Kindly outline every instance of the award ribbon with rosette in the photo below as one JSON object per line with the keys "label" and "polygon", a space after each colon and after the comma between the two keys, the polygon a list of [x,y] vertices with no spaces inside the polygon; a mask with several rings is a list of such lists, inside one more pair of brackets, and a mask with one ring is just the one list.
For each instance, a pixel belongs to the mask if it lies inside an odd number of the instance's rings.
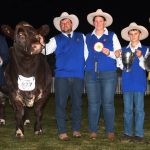
{"label": "award ribbon with rosette", "polygon": [[[104,46],[103,47],[103,43],[99,42],[98,42],[94,44],[94,50],[97,52],[101,52]],[[95,62],[94,69],[96,73],[97,71],[98,63],[96,55],[95,56]]]}

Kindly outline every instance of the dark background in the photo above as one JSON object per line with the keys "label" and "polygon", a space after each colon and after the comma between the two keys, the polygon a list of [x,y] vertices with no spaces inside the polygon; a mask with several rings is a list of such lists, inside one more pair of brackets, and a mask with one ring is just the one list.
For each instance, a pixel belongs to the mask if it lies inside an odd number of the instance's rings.
{"label": "dark background", "polygon": [[[150,4],[149,0],[0,0],[0,25],[4,24],[8,24],[14,28],[17,23],[21,21],[27,21],[35,27],[38,28],[44,24],[48,24],[50,28],[50,33],[46,38],[46,42],[48,42],[49,38],[60,32],[55,29],[53,22],[53,18],[60,16],[62,12],[66,11],[70,14],[74,14],[78,16],[79,20],[79,25],[76,30],[84,33],[85,34],[92,31],[94,29],[87,21],[87,14],[94,12],[98,9],[102,9],[105,13],[106,12],[113,16],[113,24],[107,28],[112,31],[114,31],[117,35],[119,39],[122,46],[124,46],[129,43],[122,39],[120,34],[122,29],[128,26],[132,22],[136,22],[137,24],[145,26],[150,32],[150,25],[149,21],[150,13]],[[54,54],[47,56],[47,58],[52,70],[56,67],[54,66],[55,62],[55,55]],[[150,35],[148,38],[142,41],[142,43],[149,46],[150,44]],[[13,43],[7,37],[7,39],[9,46]]]}
{"label": "dark background", "polygon": [[[108,13],[112,15],[113,19],[113,24],[107,29],[114,31],[118,36],[120,41],[123,46],[128,43],[124,41],[123,41],[120,35],[120,31],[125,27],[126,27],[132,22],[137,22],[135,23],[145,26],[149,31],[150,27],[149,19],[150,15],[150,4],[149,0],[87,0],[33,0],[1,0],[0,9],[0,25],[4,24],[8,24],[14,27],[18,22],[23,20],[27,21],[37,28],[41,26],[43,24],[48,24],[50,28],[50,32],[48,37],[46,38],[48,39],[58,33],[60,33],[54,28],[53,23],[53,21],[54,17],[59,16],[64,11],[74,14],[78,16],[80,22],[79,26],[76,31],[80,31],[86,34],[87,33],[92,31],[93,27],[88,23],[86,18],[88,14],[97,10],[98,9],[102,9],[103,11]],[[150,43],[149,41],[150,37],[143,41],[142,41],[144,44],[149,45]]]}

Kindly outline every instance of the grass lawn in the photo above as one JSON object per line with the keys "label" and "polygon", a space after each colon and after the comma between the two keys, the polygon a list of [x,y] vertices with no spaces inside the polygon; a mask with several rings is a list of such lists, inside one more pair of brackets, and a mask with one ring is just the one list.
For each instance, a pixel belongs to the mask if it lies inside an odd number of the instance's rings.
{"label": "grass lawn", "polygon": [[29,127],[25,127],[25,135],[24,139],[19,139],[15,138],[15,125],[14,114],[12,109],[8,102],[6,104],[6,125],[4,126],[0,126],[0,150],[149,150],[150,148],[150,96],[145,96],[145,122],[144,126],[145,132],[144,142],[140,143],[121,143],[119,139],[122,133],[123,129],[123,104],[122,95],[116,95],[115,100],[116,116],[115,120],[116,136],[116,140],[113,142],[109,142],[106,137],[105,132],[103,119],[101,116],[100,125],[100,126],[98,134],[98,138],[95,140],[90,140],[89,137],[88,127],[87,112],[87,99],[86,95],[83,95],[83,111],[82,128],[81,130],[82,134],[82,138],[78,139],[76,139],[72,137],[72,133],[70,127],[70,119],[69,115],[70,109],[70,104],[68,100],[68,104],[67,108],[68,116],[67,123],[68,133],[71,137],[71,141],[63,142],[57,139],[57,128],[55,118],[55,112],[54,95],[52,95],[48,101],[43,113],[43,119],[42,121],[44,134],[38,136],[34,135],[33,129],[34,119],[34,115],[33,108],[29,109],[31,124]]}

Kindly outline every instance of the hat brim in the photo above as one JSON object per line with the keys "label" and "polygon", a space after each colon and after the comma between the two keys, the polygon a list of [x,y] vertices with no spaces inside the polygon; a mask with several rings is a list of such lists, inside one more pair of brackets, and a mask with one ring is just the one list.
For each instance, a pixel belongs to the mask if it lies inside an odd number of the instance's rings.
{"label": "hat brim", "polygon": [[65,16],[59,17],[54,18],[53,22],[55,27],[58,31],[61,31],[60,25],[60,21],[63,19],[70,19],[72,22],[72,31],[73,31],[77,28],[79,24],[79,20],[78,20],[77,16],[73,15],[69,15]]}
{"label": "hat brim", "polygon": [[121,31],[121,35],[124,40],[129,41],[130,41],[129,35],[128,34],[130,30],[132,30],[136,29],[142,32],[141,33],[139,40],[143,40],[147,38],[149,34],[147,29],[145,27],[141,26],[137,25],[139,26],[134,25],[136,26],[130,26],[125,28]]}
{"label": "hat brim", "polygon": [[95,13],[91,13],[87,15],[87,20],[89,23],[90,24],[93,26],[94,26],[93,22],[93,18],[96,16],[101,16],[105,18],[106,20],[106,25],[105,26],[107,27],[111,25],[113,21],[113,20],[112,16],[107,13],[101,12],[93,12]]}

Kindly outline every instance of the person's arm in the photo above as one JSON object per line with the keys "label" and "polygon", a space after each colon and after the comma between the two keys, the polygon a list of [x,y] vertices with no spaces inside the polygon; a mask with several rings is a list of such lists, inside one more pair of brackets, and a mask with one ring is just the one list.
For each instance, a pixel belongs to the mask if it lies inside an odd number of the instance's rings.
{"label": "person's arm", "polygon": [[45,44],[45,48],[43,49],[41,53],[45,55],[47,55],[51,54],[55,51],[57,47],[55,38],[53,38],[55,37],[51,38],[47,44]]}
{"label": "person's arm", "polygon": [[109,57],[114,58],[112,59],[116,59],[115,52],[116,51],[121,50],[121,45],[118,38],[116,34],[114,34],[113,37],[113,47],[114,51],[110,51]]}
{"label": "person's arm", "polygon": [[86,38],[84,34],[83,33],[84,45],[84,56],[85,62],[88,57],[88,53],[89,54],[86,42]]}
{"label": "person's arm", "polygon": [[[148,56],[149,52],[149,48],[148,47],[144,57],[142,54],[139,58],[138,56],[139,60],[139,66],[143,69],[145,70],[146,68],[145,67],[145,63],[144,62],[146,57]],[[138,51],[137,50],[137,52],[138,52]],[[138,55],[138,54],[137,53],[137,55]]]}
{"label": "person's arm", "polygon": [[5,37],[0,37],[0,53],[1,61],[1,65],[4,65],[8,63],[9,59],[9,54],[8,45],[6,40]]}
{"label": "person's arm", "polygon": [[116,59],[116,66],[122,70],[123,70],[123,64],[122,60],[122,56],[121,52],[122,54],[121,50],[117,50],[114,52]]}
{"label": "person's arm", "polygon": [[3,64],[3,60],[0,55],[0,66],[4,65]]}

